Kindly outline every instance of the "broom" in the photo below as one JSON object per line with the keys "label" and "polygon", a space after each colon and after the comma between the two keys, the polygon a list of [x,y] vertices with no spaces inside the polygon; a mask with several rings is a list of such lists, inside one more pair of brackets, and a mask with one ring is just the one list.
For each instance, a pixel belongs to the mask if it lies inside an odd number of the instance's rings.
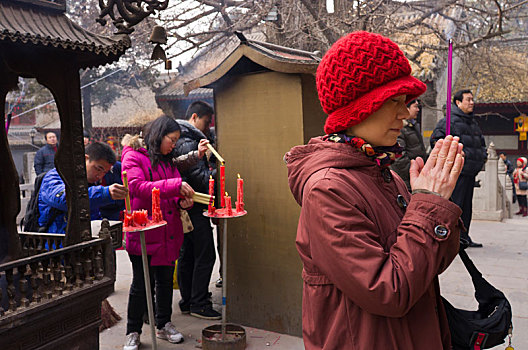
{"label": "broom", "polygon": [[101,310],[101,319],[102,321],[99,327],[99,332],[100,332],[105,329],[109,328],[115,325],[120,319],[121,321],[121,316],[115,312],[115,311],[108,301],[108,299],[106,299],[102,301]]}

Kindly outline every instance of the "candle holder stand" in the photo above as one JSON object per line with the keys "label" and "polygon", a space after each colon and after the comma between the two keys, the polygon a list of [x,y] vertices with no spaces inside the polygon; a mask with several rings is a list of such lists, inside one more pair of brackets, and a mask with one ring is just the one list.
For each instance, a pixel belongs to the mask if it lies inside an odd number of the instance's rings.
{"label": "candle holder stand", "polygon": [[153,350],[157,350],[156,332],[155,327],[154,313],[152,299],[152,294],[151,290],[147,254],[146,250],[145,235],[145,231],[147,231],[161,227],[167,225],[167,221],[160,221],[162,222],[153,223],[149,225],[145,226],[137,227],[134,226],[130,227],[123,227],[123,231],[127,233],[134,232],[139,232],[140,234],[142,261],[145,284],[147,303],[148,316],[151,332],[152,346]]}
{"label": "candle holder stand", "polygon": [[216,324],[202,329],[202,346],[204,350],[241,350],[246,348],[246,334],[243,327],[233,324],[227,324],[226,320],[227,304],[226,300],[227,282],[227,223],[229,219],[241,217],[247,214],[246,210],[240,211],[232,210],[232,215],[227,215],[227,208],[222,208],[217,210],[212,214],[206,211],[202,214],[207,217],[214,218],[223,219],[222,256],[222,320],[220,325]]}

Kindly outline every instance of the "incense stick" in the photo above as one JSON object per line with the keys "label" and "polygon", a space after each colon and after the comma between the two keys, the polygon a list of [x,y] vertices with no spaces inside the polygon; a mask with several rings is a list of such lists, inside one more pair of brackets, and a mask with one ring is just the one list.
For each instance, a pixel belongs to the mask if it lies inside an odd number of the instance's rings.
{"label": "incense stick", "polygon": [[451,111],[451,103],[452,81],[452,62],[453,44],[453,40],[449,39],[448,62],[448,66],[447,89],[447,100],[446,107],[447,107],[446,114],[446,136],[451,134],[450,133]]}
{"label": "incense stick", "polygon": [[207,146],[208,148],[223,165],[225,162],[225,161],[220,155],[212,146],[210,143],[207,143]]}
{"label": "incense stick", "polygon": [[122,172],[123,180],[123,184],[125,187],[127,192],[126,194],[125,201],[125,205],[127,214],[131,214],[132,213],[130,199],[128,182],[127,173],[128,172],[124,171]]}
{"label": "incense stick", "polygon": [[214,201],[215,197],[206,194],[195,192],[193,196],[193,201],[199,203],[203,204],[208,205]]}

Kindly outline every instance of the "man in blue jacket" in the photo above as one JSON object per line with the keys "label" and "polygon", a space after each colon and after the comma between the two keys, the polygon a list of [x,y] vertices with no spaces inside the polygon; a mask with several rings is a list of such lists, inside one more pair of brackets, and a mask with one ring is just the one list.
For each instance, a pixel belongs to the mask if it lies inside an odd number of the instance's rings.
{"label": "man in blue jacket", "polygon": [[[116,201],[124,199],[126,195],[126,190],[124,186],[116,183],[109,186],[94,185],[90,186],[90,184],[98,183],[116,162],[116,157],[114,151],[107,145],[99,142],[95,142],[87,146],[85,150],[87,180],[89,185],[88,192],[90,204],[91,220],[100,219],[100,207],[112,204]],[[39,226],[45,226],[51,221],[47,232],[52,233],[65,233],[67,222],[67,207],[65,189],[65,184],[55,168],[54,168],[45,175],[40,188],[38,200],[39,212]]]}
{"label": "man in blue jacket", "polygon": [[53,132],[46,132],[45,137],[46,145],[39,149],[36,153],[34,160],[34,166],[37,177],[40,174],[52,169],[55,167],[54,162],[55,153],[56,153],[58,145],[57,142],[57,135]]}

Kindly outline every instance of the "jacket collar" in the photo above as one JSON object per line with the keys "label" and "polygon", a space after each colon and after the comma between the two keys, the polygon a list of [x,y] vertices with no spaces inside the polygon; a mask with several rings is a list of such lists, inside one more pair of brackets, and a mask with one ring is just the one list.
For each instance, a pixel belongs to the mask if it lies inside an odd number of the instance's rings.
{"label": "jacket collar", "polygon": [[473,112],[469,114],[464,113],[456,104],[452,103],[452,111],[451,109],[452,114],[453,114],[460,117],[468,119],[472,119],[474,115],[473,116]]}
{"label": "jacket collar", "polygon": [[190,123],[188,121],[184,120],[176,120],[182,129],[182,137],[185,133],[185,136],[199,140],[202,139],[208,139],[208,138],[205,134]]}

